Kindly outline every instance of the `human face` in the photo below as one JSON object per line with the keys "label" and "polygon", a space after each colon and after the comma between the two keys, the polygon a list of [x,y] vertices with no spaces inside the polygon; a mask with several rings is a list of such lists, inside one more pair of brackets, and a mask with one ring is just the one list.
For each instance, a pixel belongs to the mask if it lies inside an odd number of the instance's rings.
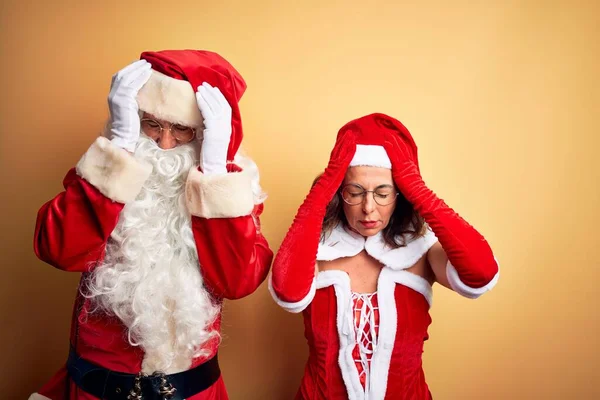
{"label": "human face", "polygon": [[161,120],[150,114],[144,113],[141,120],[141,127],[143,132],[149,137],[154,140],[161,149],[166,150],[171,149],[179,145],[189,143],[194,139],[196,134],[195,129],[179,124],[173,124],[165,120]]}
{"label": "human face", "polygon": [[[365,166],[358,166],[348,168],[342,187],[342,201],[345,197],[352,203],[359,203],[354,206],[343,201],[343,209],[350,228],[365,237],[374,236],[385,228],[388,224],[396,206],[397,192],[395,188],[390,169]],[[367,191],[361,199],[359,195],[361,189]],[[378,202],[385,205],[381,205],[376,202],[374,196],[378,196]]]}

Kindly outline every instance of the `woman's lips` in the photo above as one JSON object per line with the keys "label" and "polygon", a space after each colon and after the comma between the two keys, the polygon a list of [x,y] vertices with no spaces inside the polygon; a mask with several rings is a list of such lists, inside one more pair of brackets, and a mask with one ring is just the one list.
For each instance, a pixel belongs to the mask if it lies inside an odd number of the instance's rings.
{"label": "woman's lips", "polygon": [[359,223],[365,227],[365,228],[370,229],[374,228],[378,225],[378,221],[359,221]]}

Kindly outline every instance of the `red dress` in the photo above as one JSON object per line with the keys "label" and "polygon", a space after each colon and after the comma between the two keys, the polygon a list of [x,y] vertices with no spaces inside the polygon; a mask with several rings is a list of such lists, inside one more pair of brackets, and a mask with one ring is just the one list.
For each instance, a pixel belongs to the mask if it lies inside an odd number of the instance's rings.
{"label": "red dress", "polygon": [[406,247],[391,249],[385,245],[380,235],[365,239],[338,226],[327,240],[319,245],[318,260],[332,260],[343,257],[351,257],[364,250],[384,265],[378,278],[376,294],[358,295],[352,292],[349,275],[342,270],[329,270],[318,273],[307,296],[299,302],[291,303],[280,300],[270,285],[271,292],[281,306],[292,312],[303,312],[306,336],[309,347],[309,357],[296,400],[375,400],[380,399],[409,400],[426,400],[431,398],[422,367],[422,356],[424,341],[428,339],[427,329],[431,322],[429,312],[432,296],[431,286],[425,279],[405,270],[417,262],[438,239],[430,230],[425,236],[409,242]]}
{"label": "red dress", "polygon": [[[83,173],[72,168],[64,179],[64,191],[42,206],[38,214],[34,240],[35,252],[40,259],[61,270],[84,273],[88,272],[91,265],[101,259],[109,236],[116,226],[124,205],[109,198],[90,182],[77,174]],[[262,203],[247,215],[229,218],[205,218],[192,215],[192,228],[198,252],[201,272],[206,289],[220,302],[224,299],[237,299],[248,295],[255,291],[267,275],[273,255],[266,240],[257,229],[262,208]],[[73,311],[70,339],[70,344],[79,356],[102,367],[119,372],[135,374],[139,373],[145,355],[143,349],[129,345],[126,334],[126,328],[119,319],[100,313],[90,313],[90,301],[78,292]],[[77,387],[69,377],[64,366],[37,393],[32,395],[31,399],[96,399]],[[196,400],[228,399],[223,381],[220,377],[210,388],[190,398]],[[203,363],[217,353],[218,341],[214,340],[204,344],[210,355],[192,360],[191,368]],[[214,329],[220,330],[220,315],[214,323]],[[230,165],[231,171],[240,171],[236,166]]]}

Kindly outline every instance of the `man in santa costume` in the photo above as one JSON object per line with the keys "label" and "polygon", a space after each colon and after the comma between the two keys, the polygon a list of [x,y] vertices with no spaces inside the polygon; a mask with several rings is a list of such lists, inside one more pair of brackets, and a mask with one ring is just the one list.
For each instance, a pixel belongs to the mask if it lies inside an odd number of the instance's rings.
{"label": "man in santa costume", "polygon": [[65,366],[30,399],[228,399],[217,361],[222,299],[237,299],[252,294],[266,277],[273,254],[261,232],[259,220],[265,197],[260,187],[256,165],[238,152],[242,139],[242,126],[238,103],[247,86],[239,73],[218,54],[206,51],[184,50],[142,53],[140,60],[128,66],[113,76],[109,98],[110,119],[104,135],[98,138],[64,179],[64,191],[43,206],[38,215],[34,240],[35,252],[40,259],[62,270],[82,273],[72,319],[69,356]]}

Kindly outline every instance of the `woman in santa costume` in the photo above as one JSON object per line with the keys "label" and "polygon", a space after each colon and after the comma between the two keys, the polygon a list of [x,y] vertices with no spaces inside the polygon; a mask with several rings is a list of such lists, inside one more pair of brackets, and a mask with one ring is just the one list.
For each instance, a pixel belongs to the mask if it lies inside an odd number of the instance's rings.
{"label": "woman in santa costume", "polygon": [[113,76],[109,98],[110,119],[103,136],[98,138],[64,179],[64,191],[43,206],[38,214],[34,240],[35,252],[40,259],[62,270],[82,273],[72,319],[69,356],[64,367],[30,399],[190,399],[197,400],[228,399],[217,360],[222,299],[237,299],[251,294],[267,276],[273,254],[261,232],[259,220],[265,197],[260,188],[256,165],[238,152],[242,139],[242,126],[238,103],[246,87],[241,75],[219,54],[206,51],[186,50],[142,53],[140,60],[128,66]]}
{"label": "woman in santa costume", "polygon": [[275,258],[269,288],[277,303],[290,312],[303,312],[309,357],[297,399],[408,400],[432,399],[422,371],[423,344],[428,337],[433,282],[437,282],[468,298],[476,298],[492,288],[498,279],[498,265],[485,238],[449,207],[426,186],[419,172],[417,148],[408,130],[398,120],[382,114],[371,114],[350,122],[339,131],[327,168],[316,181],[301,207]]}

